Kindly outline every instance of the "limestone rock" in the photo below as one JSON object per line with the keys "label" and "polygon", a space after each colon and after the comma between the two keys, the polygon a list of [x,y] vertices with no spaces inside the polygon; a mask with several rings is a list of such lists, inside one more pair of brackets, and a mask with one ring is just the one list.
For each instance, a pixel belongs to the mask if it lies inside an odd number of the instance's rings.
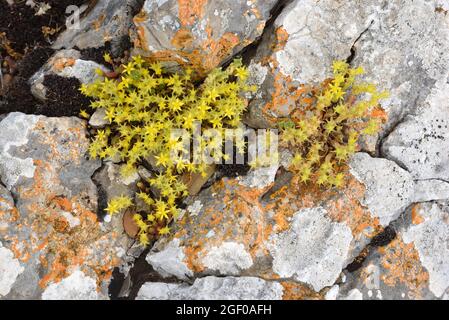
{"label": "limestone rock", "polygon": [[10,292],[11,288],[19,275],[24,271],[24,269],[18,260],[14,258],[14,255],[12,251],[6,248],[2,247],[0,241],[0,298],[7,295]]}
{"label": "limestone rock", "polygon": [[[91,279],[101,296],[106,296],[112,269],[121,264],[128,244],[126,236],[108,228],[97,219],[97,189],[91,178],[101,162],[87,159],[86,154],[89,143],[86,133],[85,122],[74,117],[49,118],[42,116],[26,115],[19,113],[11,113],[0,122],[1,147],[0,152],[0,170],[1,178],[11,195],[2,197],[0,203],[0,233],[2,262],[9,261],[8,266],[16,266],[14,272],[7,278],[14,283],[1,283],[2,293],[6,299],[39,299],[45,289],[54,284],[51,288],[71,288],[73,284],[71,280],[58,285],[63,279],[72,275],[77,268]],[[68,292],[66,297],[77,297]]]}
{"label": "limestone rock", "polygon": [[95,2],[95,6],[87,8],[83,7],[79,7],[80,19],[78,25],[74,19],[76,16],[69,20],[72,26],[60,34],[53,46],[54,49],[67,49],[76,48],[80,49],[93,48],[98,48],[105,45],[106,42],[111,42],[111,49],[117,54],[120,50],[121,42],[128,36],[129,30],[132,24],[132,14],[138,4],[136,0],[100,0]]}
{"label": "limestone rock", "polygon": [[106,119],[105,118],[106,114],[106,110],[103,108],[99,108],[94,112],[89,120],[89,125],[94,128],[102,128],[106,126],[110,122]]}
{"label": "limestone rock", "polygon": [[[298,85],[319,83],[330,75],[332,60],[351,58],[351,66],[362,66],[366,72],[364,80],[376,83],[381,89],[390,91],[390,98],[381,102],[389,117],[380,136],[382,137],[408,114],[415,111],[416,107],[424,102],[437,81],[446,81],[449,68],[449,16],[438,10],[441,3],[437,1],[377,0],[350,1],[338,2],[330,0],[316,2],[312,0],[298,0],[289,4],[276,19],[273,26],[264,36],[250,65],[250,69],[255,71],[252,76],[259,89],[249,106],[249,110],[245,120],[249,125],[256,127],[272,126],[277,118],[288,116],[296,104],[297,97],[300,92]],[[370,143],[369,151],[373,151],[374,144]]]}
{"label": "limestone rock", "polygon": [[419,106],[416,115],[410,116],[397,126],[393,132],[389,135],[383,145],[383,151],[387,157],[403,165],[403,167],[407,168],[415,179],[439,179],[449,181],[449,85],[445,81],[439,82],[428,97],[424,104]]}
{"label": "limestone rock", "polygon": [[195,281],[192,286],[180,284],[160,283],[155,283],[149,282],[143,285],[138,294],[137,300],[181,300],[185,299],[190,300],[277,300],[282,299],[283,289],[282,285],[276,282],[268,282],[258,278],[250,277],[227,277],[221,278],[209,276],[211,277],[200,278]]}
{"label": "limestone rock", "polygon": [[137,43],[143,49],[140,53],[185,65],[190,65],[199,71],[205,72],[217,66],[252,42],[261,35],[272,8],[276,2],[275,0],[257,0],[247,1],[240,0],[224,2],[212,0],[190,1],[178,1],[172,0],[154,1],[146,0],[141,11],[134,19],[137,30]]}
{"label": "limestone rock", "polygon": [[95,279],[91,278],[87,276],[81,271],[77,270],[72,274],[58,283],[49,285],[45,290],[42,295],[42,300],[98,300],[98,296]]}
{"label": "limestone rock", "polygon": [[414,183],[410,174],[395,163],[385,159],[373,158],[365,153],[358,153],[353,156],[350,164],[351,168],[351,172],[360,182],[364,183],[367,189],[362,203],[368,207],[373,215],[379,218],[382,225],[386,226],[391,221],[395,219],[411,204],[414,194]]}
{"label": "limestone rock", "polygon": [[403,239],[406,244],[413,243],[418,253],[423,266],[429,274],[429,288],[436,297],[441,297],[449,287],[449,254],[448,250],[449,242],[449,205],[446,203],[423,203],[414,208],[415,214],[420,216],[420,221],[417,221],[405,230],[403,234]]}
{"label": "limestone rock", "polygon": [[353,273],[348,273],[346,283],[340,285],[340,293],[338,299],[343,299],[351,290],[358,290],[365,299],[439,299],[449,292],[448,254],[449,236],[448,232],[449,206],[447,201],[439,202],[428,202],[415,205],[405,212],[402,217],[392,224],[397,231],[396,237],[384,246],[372,248],[362,267]]}
{"label": "limestone rock", "polygon": [[34,74],[29,80],[31,91],[36,98],[43,100],[46,98],[46,89],[43,83],[45,75],[56,75],[68,78],[76,78],[83,84],[90,84],[101,77],[96,72],[97,68],[105,72],[109,71],[107,68],[93,61],[84,60],[80,58],[80,52],[72,49],[69,50],[61,50],[54,54],[41,69]]}
{"label": "limestone rock", "polygon": [[449,199],[449,183],[445,181],[439,180],[415,180],[415,190],[413,200],[414,203],[425,202],[430,201],[441,200],[445,200]]}
{"label": "limestone rock", "polygon": [[[363,184],[351,177],[345,190],[305,190],[287,181],[284,188],[273,190],[275,183],[273,175],[269,184],[242,184],[242,177],[234,178],[225,178],[215,183],[212,187],[201,191],[198,196],[192,198],[186,212],[173,226],[173,234],[169,237],[160,239],[147,256],[147,261],[162,277],[174,277],[184,280],[206,276],[236,276],[261,277],[273,280],[282,278],[300,287],[311,287],[310,291],[315,293],[334,283],[342,271],[360,252],[382,228],[377,217],[359,203],[365,192]],[[265,172],[258,172],[263,177],[261,181],[265,181]],[[256,181],[258,169],[253,172]]]}
{"label": "limestone rock", "polygon": [[264,36],[250,65],[250,70],[254,70],[251,81],[258,84],[259,89],[249,106],[249,112],[245,120],[252,127],[267,127],[272,125],[276,118],[288,116],[295,106],[298,92],[298,86],[305,84],[315,84],[321,82],[331,75],[331,68],[333,60],[346,60],[351,54],[351,49],[354,43],[359,37],[371,24],[372,16],[376,11],[376,4],[380,1],[351,1],[337,2],[330,0],[316,2],[312,0],[297,0],[290,3],[277,18],[269,31]]}
{"label": "limestone rock", "polygon": [[355,52],[353,64],[363,66],[366,71],[365,80],[377,83],[381,89],[390,91],[390,98],[381,103],[388,113],[388,121],[385,127],[386,132],[400,121],[407,115],[414,112],[418,106],[424,103],[437,81],[446,81],[449,67],[449,16],[438,10],[444,2],[423,0],[415,1],[400,0],[388,1],[375,1],[364,1],[376,5],[376,13],[372,18],[373,23],[354,45]]}
{"label": "limestone rock", "polygon": [[289,230],[272,236],[272,242],[270,245],[270,251],[273,257],[273,271],[282,278],[288,278],[292,277],[302,282],[309,284],[318,292],[324,287],[332,285],[337,279],[344,266],[349,250],[351,241],[353,237],[349,228],[346,224],[332,222],[326,215],[326,211],[321,207],[310,209],[305,209],[298,212],[293,216],[293,221]]}

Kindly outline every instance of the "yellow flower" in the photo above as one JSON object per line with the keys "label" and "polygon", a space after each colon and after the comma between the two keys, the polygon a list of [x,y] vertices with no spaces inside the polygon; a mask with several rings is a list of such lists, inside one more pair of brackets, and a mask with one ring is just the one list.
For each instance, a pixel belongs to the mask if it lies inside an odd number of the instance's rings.
{"label": "yellow flower", "polygon": [[165,235],[169,233],[170,232],[170,228],[167,226],[164,227],[160,229],[159,230],[159,235]]}
{"label": "yellow flower", "polygon": [[105,62],[110,63],[112,63],[112,59],[109,53],[105,53],[103,56],[103,57],[105,61]]}

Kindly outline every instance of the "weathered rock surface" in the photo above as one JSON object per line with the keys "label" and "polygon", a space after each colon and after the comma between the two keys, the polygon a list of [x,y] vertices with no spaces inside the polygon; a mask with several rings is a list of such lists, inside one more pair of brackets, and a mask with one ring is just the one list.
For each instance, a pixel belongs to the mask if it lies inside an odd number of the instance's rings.
{"label": "weathered rock surface", "polygon": [[117,225],[110,228],[97,219],[97,189],[90,177],[100,165],[99,161],[87,160],[86,155],[88,144],[85,123],[78,118],[51,118],[15,113],[11,113],[0,122],[0,171],[1,179],[7,189],[1,187],[0,212],[1,269],[0,294],[7,299],[38,299],[45,291],[44,298],[60,297],[71,298],[92,297],[107,298],[107,288],[113,267],[121,265],[129,240],[118,227],[122,221],[119,217],[113,218],[112,224],[118,219]]}
{"label": "weathered rock surface", "polygon": [[414,182],[410,174],[395,163],[385,159],[373,158],[365,153],[357,153],[352,159],[350,164],[351,168],[351,173],[361,182],[365,185],[367,190],[363,199],[360,199],[362,204],[368,207],[373,215],[380,219],[380,223],[384,226],[388,225],[391,221],[396,219],[411,203],[415,191],[414,186]]}
{"label": "weathered rock surface", "polygon": [[138,0],[98,0],[93,7],[91,5],[89,8],[81,7],[79,12],[80,14],[79,24],[74,20],[75,16],[68,21],[73,25],[61,34],[53,45],[53,49],[67,49],[76,48],[80,49],[93,48],[98,48],[105,45],[106,42],[110,42],[112,51],[117,54],[121,49],[121,43],[128,37],[130,28],[132,24],[132,15],[138,4]]}
{"label": "weathered rock surface", "polygon": [[347,225],[343,223],[336,223],[326,216],[326,211],[321,207],[302,210],[295,214],[289,230],[273,235],[271,240],[270,251],[273,257],[273,271],[282,278],[288,278],[292,277],[297,280],[311,285],[316,292],[325,287],[333,284],[337,279],[347,259],[352,237],[351,231]]}
{"label": "weathered rock surface", "polygon": [[390,98],[383,101],[383,107],[387,110],[388,118],[383,135],[406,115],[414,111],[415,107],[427,99],[436,81],[445,81],[449,68],[449,16],[444,13],[444,5],[441,1],[373,0],[337,2],[330,0],[316,2],[312,0],[297,0],[288,5],[277,18],[270,30],[266,32],[250,66],[254,83],[258,84],[259,90],[250,104],[246,122],[252,126],[265,127],[272,125],[276,118],[287,116],[294,107],[299,94],[298,85],[319,83],[331,74],[332,60],[350,60],[353,66],[363,66],[366,71],[365,80],[376,83],[381,89],[390,91]]}
{"label": "weathered rock surface", "polygon": [[270,11],[275,4],[276,0],[257,0],[247,1],[239,0],[226,2],[210,0],[193,1],[187,0],[170,0],[154,1],[146,0],[141,12],[134,19],[138,35],[135,46],[143,49],[142,53],[167,61],[177,62],[182,65],[190,65],[199,71],[205,72],[217,66],[262,35],[265,24],[269,17]]}
{"label": "weathered rock surface", "polygon": [[383,152],[389,158],[399,163],[409,171],[415,179],[437,179],[449,181],[449,84],[444,81],[438,82],[425,102],[417,108],[416,114],[408,116],[405,120],[398,125],[395,129],[387,138],[383,144]]}
{"label": "weathered rock surface", "polygon": [[[273,174],[269,184],[262,183],[263,188],[251,187],[244,178],[229,179],[225,178],[210,189],[202,191],[175,226],[173,238],[161,239],[147,256],[147,262],[164,277],[175,277],[181,280],[206,276],[239,276],[258,277],[271,280],[284,279],[320,294],[322,299],[336,282],[340,284],[342,272],[350,262],[360,254],[366,255],[366,250],[384,244],[381,233],[384,228],[399,221],[399,216],[415,202],[446,198],[448,193],[437,186],[447,187],[445,182],[435,186],[436,181],[428,182],[434,189],[424,190],[423,180],[414,180],[411,174],[390,160],[374,158],[365,153],[356,153],[350,164],[350,171],[354,177],[349,177],[347,185],[343,190],[318,190],[310,186],[303,188],[293,184],[284,186],[281,190],[273,191],[275,177]],[[339,293],[330,293],[328,297],[351,299],[366,298],[366,291],[348,286]],[[250,172],[251,177],[258,177],[265,182],[265,170]],[[368,246],[377,234],[375,245]],[[427,240],[426,232],[422,231],[422,238]],[[373,297],[383,296],[375,292]]]}
{"label": "weathered rock surface", "polygon": [[48,286],[45,290],[42,295],[42,300],[98,300],[99,298],[98,294],[96,289],[97,287],[95,279],[91,278],[87,276],[81,271],[77,270],[68,277],[64,279],[58,283],[54,283]]}
{"label": "weathered rock surface", "polygon": [[[358,200],[362,198],[365,191],[363,185],[352,178],[345,190],[320,191],[316,189],[304,190],[293,184],[287,185],[277,191],[271,190],[274,184],[275,174],[271,178],[271,182],[267,184],[265,169],[259,169],[249,174],[253,177],[259,177],[260,181],[248,185],[246,178],[223,179],[191,200],[192,204],[186,208],[186,212],[174,226],[173,237],[159,240],[147,256],[147,262],[164,277],[173,276],[181,280],[203,276],[248,276],[274,280],[282,278],[305,288],[311,287],[318,293],[326,287],[333,285],[346,265],[355,257],[378,231],[382,229],[378,217],[361,206]],[[262,188],[257,187],[261,181]]]}
{"label": "weathered rock surface", "polygon": [[183,284],[161,283],[146,283],[140,290],[136,300],[181,300],[185,299],[190,300],[281,300],[284,289],[282,285],[276,282],[268,282],[258,278],[250,277],[228,277],[220,278],[211,276],[197,279],[191,286]]}
{"label": "weathered rock surface", "polygon": [[426,100],[438,81],[446,81],[449,68],[449,16],[443,12],[448,8],[447,1],[422,1],[395,0],[393,1],[365,1],[376,5],[376,13],[372,18],[373,23],[354,45],[355,52],[353,64],[363,66],[366,71],[365,79],[377,83],[381,88],[390,91],[390,98],[384,101],[382,105],[388,113],[388,121],[385,127],[386,132],[406,115],[414,112],[416,108]]}
{"label": "weathered rock surface", "polygon": [[[345,60],[366,70],[365,79],[390,92],[390,97],[382,102],[386,112],[386,122],[380,136],[363,142],[362,150],[351,158],[347,183],[341,190],[327,190],[296,184],[293,173],[286,172],[285,158],[279,165],[249,171],[247,175],[236,178],[223,178],[202,189],[206,179],[197,185],[183,213],[173,225],[171,236],[159,239],[145,257],[155,277],[140,288],[137,299],[447,299],[449,295],[449,115],[449,3],[439,0],[379,0],[213,1],[162,0],[154,1],[99,1],[86,11],[79,28],[64,31],[53,46],[60,50],[30,79],[33,95],[45,100],[44,76],[49,75],[77,78],[81,83],[90,83],[98,77],[94,69],[104,67],[95,62],[82,60],[79,50],[100,47],[111,41],[113,53],[118,51],[130,32],[134,43],[134,53],[165,61],[167,66],[189,65],[201,73],[220,65],[262,36],[257,46],[244,51],[249,65],[251,81],[259,89],[251,98],[245,122],[252,127],[271,127],[279,117],[287,117],[298,102],[303,85],[320,83],[331,75],[332,60]],[[112,270],[117,266],[128,284],[121,287],[120,296],[136,293],[130,269],[143,250],[124,234],[122,215],[105,216],[103,210],[108,199],[121,195],[133,196],[138,179],[153,174],[144,168],[127,180],[119,175],[121,163],[112,159],[103,163],[85,158],[88,145],[86,123],[76,118],[51,118],[12,113],[0,118],[0,299],[107,299]],[[274,6],[287,4],[271,26],[265,26]],[[99,109],[89,123],[96,128],[104,126],[104,114]],[[143,11],[133,17],[140,2]]]}
{"label": "weathered rock surface", "polygon": [[363,267],[353,274],[349,274],[346,283],[340,283],[340,292],[339,299],[345,296],[349,290],[358,290],[365,299],[429,299],[442,298],[448,291],[449,285],[448,252],[447,247],[449,243],[448,225],[449,207],[447,202],[429,202],[415,205],[403,215],[402,219],[394,224],[398,231],[395,239],[383,247],[374,248],[363,264]]}
{"label": "weathered rock surface", "polygon": [[7,295],[10,292],[11,288],[19,275],[25,270],[20,264],[18,260],[14,258],[14,255],[12,251],[6,248],[0,247],[0,298]]}
{"label": "weathered rock surface", "polygon": [[34,96],[39,99],[44,100],[46,99],[46,93],[47,89],[43,83],[46,75],[55,75],[68,78],[76,78],[83,84],[88,84],[93,82],[101,77],[96,72],[97,68],[105,72],[109,71],[107,68],[93,61],[83,60],[79,51],[71,49],[67,50],[61,50],[54,54],[43,67],[30,78],[29,82],[31,87],[31,91]]}
{"label": "weathered rock surface", "polygon": [[297,0],[290,3],[277,18],[270,30],[265,35],[250,66],[254,83],[259,85],[259,90],[250,104],[249,111],[246,121],[249,125],[257,127],[266,127],[272,125],[276,118],[288,116],[295,106],[300,92],[299,85],[319,83],[331,75],[331,68],[333,60],[346,60],[351,54],[351,48],[360,35],[371,23],[376,1],[354,1],[336,2],[331,0],[319,1],[309,0],[305,1]]}

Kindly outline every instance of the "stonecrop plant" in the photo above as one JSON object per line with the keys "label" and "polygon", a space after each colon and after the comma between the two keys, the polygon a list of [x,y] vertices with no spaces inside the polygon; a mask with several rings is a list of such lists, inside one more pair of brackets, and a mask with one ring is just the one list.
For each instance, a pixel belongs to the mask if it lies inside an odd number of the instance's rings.
{"label": "stonecrop plant", "polygon": [[[134,174],[142,160],[152,164],[155,169],[153,176],[143,182],[160,192],[152,192],[147,188],[142,188],[135,196],[146,204],[147,212],[134,212],[134,220],[139,228],[138,237],[142,245],[147,245],[158,236],[169,233],[169,223],[179,214],[178,201],[189,193],[186,186],[182,183],[180,177],[185,174],[206,174],[206,163],[194,161],[180,138],[172,135],[174,129],[193,130],[195,123],[201,123],[201,129],[213,128],[218,130],[238,127],[241,122],[241,116],[247,104],[241,93],[254,89],[247,85],[248,72],[240,60],[236,59],[225,69],[217,68],[210,72],[204,80],[194,80],[191,69],[186,69],[181,73],[168,73],[158,62],[151,63],[136,55],[130,62],[121,67],[121,75],[116,79],[105,78],[88,85],[83,85],[80,90],[85,95],[94,99],[91,105],[93,109],[104,109],[108,125],[104,128],[96,130],[89,148],[91,158],[110,159],[119,159],[124,163],[122,173],[125,177]],[[126,209],[135,210],[135,201],[125,195],[109,200],[106,210],[109,214],[116,214]],[[200,141],[200,152],[209,151],[214,158],[224,157],[214,138],[204,135],[204,139]],[[180,158],[173,157],[173,154],[185,155]],[[106,54],[105,61],[111,60]]]}
{"label": "stonecrop plant", "polygon": [[357,81],[356,77],[364,73],[363,67],[352,69],[346,62],[336,61],[333,65],[333,77],[318,87],[306,89],[303,99],[299,99],[296,107],[290,116],[289,120],[278,122],[281,133],[281,145],[294,152],[293,158],[290,165],[290,170],[297,173],[296,178],[301,184],[313,183],[325,188],[334,187],[342,187],[345,181],[346,163],[350,156],[357,151],[359,138],[363,135],[376,135],[381,127],[382,121],[376,114],[380,107],[378,101],[389,96],[387,92],[379,92],[374,84]]}

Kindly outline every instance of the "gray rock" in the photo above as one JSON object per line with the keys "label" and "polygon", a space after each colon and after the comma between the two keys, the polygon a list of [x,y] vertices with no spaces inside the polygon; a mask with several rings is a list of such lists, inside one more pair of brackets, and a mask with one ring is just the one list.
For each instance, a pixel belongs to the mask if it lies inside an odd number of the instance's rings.
{"label": "gray rock", "polygon": [[38,99],[45,100],[46,96],[46,89],[43,83],[46,75],[56,75],[68,78],[76,78],[83,84],[88,84],[92,83],[96,80],[101,78],[96,72],[97,68],[105,72],[109,71],[107,68],[93,61],[82,60],[80,52],[76,50],[71,49],[69,50],[63,50],[59,51],[49,58],[46,64],[29,79],[32,94]]}
{"label": "gray rock", "polygon": [[448,222],[449,218],[449,203],[445,202],[429,202],[417,204],[410,208],[397,220],[391,223],[391,227],[397,232],[394,239],[380,248],[370,250],[361,268],[354,272],[346,273],[347,278],[345,282],[340,284],[338,299],[343,299],[356,290],[362,299],[414,299],[435,299],[442,298],[449,289],[449,256],[447,248],[449,244]]}
{"label": "gray rock", "polygon": [[100,0],[95,2],[94,6],[83,12],[84,17],[80,19],[79,23],[61,33],[53,45],[53,49],[70,49],[75,47],[79,49],[94,48],[98,48],[105,45],[106,42],[111,42],[111,48],[114,54],[118,55],[121,50],[121,44],[128,35],[132,22],[132,14],[138,4],[138,0]]}
{"label": "gray rock", "polygon": [[91,278],[87,276],[81,271],[77,270],[68,277],[64,279],[60,282],[56,284],[52,284],[46,288],[42,295],[42,300],[99,300],[99,295],[97,292],[97,287],[95,279]]}
{"label": "gray rock", "polygon": [[122,195],[127,196],[133,198],[137,188],[136,184],[140,178],[137,173],[126,178],[123,177],[120,172],[123,165],[116,164],[109,162],[105,162],[103,167],[94,174],[93,178],[97,184],[103,191],[105,200],[109,200]]}
{"label": "gray rock", "polygon": [[274,182],[276,174],[279,167],[279,163],[274,165],[261,167],[259,168],[250,170],[247,175],[241,177],[239,183],[248,187],[250,187],[262,189],[268,186]]}
{"label": "gray rock", "polygon": [[[84,286],[83,282],[77,288],[78,282],[69,280],[60,285],[58,284],[78,269],[91,278],[100,297],[106,295],[109,282],[108,272],[125,261],[125,252],[129,239],[115,227],[111,230],[97,219],[97,189],[91,178],[100,165],[100,161],[88,160],[86,156],[89,143],[85,122],[75,117],[52,118],[18,113],[11,113],[0,122],[0,136],[2,140],[0,152],[0,169],[1,179],[12,195],[8,197],[6,189],[0,188],[2,195],[0,220],[1,262],[7,262],[8,283],[1,283],[2,291],[5,299],[39,299],[45,288],[57,288],[56,293],[71,288],[76,291]],[[111,224],[121,222],[121,218],[117,215]],[[67,291],[67,297],[76,297]],[[98,270],[104,270],[106,274],[97,273]]]}
{"label": "gray rock", "polygon": [[[366,74],[363,79],[375,83],[382,89],[390,91],[390,98],[382,101],[382,105],[387,111],[388,119],[380,136],[382,137],[408,114],[415,111],[417,105],[425,101],[436,81],[446,81],[449,68],[449,40],[448,16],[436,9],[441,4],[437,1],[377,0],[350,1],[338,2],[330,0],[316,2],[311,0],[298,0],[291,3],[276,20],[271,30],[265,34],[250,65],[250,69],[255,71],[253,82],[258,84],[259,89],[249,106],[249,111],[245,119],[250,126],[261,127],[272,126],[277,118],[287,116],[295,106],[294,93],[298,84],[316,84],[331,75],[332,60],[352,58],[351,65],[364,67]],[[368,151],[373,151],[375,143],[370,142]]]}
{"label": "gray rock", "polygon": [[388,137],[382,147],[384,154],[389,158],[399,163],[411,173],[414,179],[439,179],[449,181],[449,85],[446,81],[438,82],[427,99],[424,104],[420,105],[415,115],[407,117],[404,122],[400,123]]}
{"label": "gray rock", "polygon": [[351,48],[361,33],[369,27],[376,12],[376,7],[382,1],[347,1],[339,3],[332,0],[319,1],[309,0],[298,0],[290,4],[275,21],[275,28],[283,28],[288,34],[288,39],[283,49],[273,53],[279,64],[279,70],[285,75],[301,83],[314,83],[322,81],[331,74],[331,68],[333,60],[344,60],[351,55]]}
{"label": "gray rock", "polygon": [[177,278],[186,280],[189,277],[193,276],[193,272],[188,268],[184,261],[185,259],[185,255],[182,248],[179,245],[179,239],[175,239],[172,241],[160,251],[152,251],[147,255],[146,260],[155,270],[164,277],[173,276],[177,277]]}
{"label": "gray rock", "polygon": [[0,172],[2,181],[8,189],[11,189],[21,177],[26,178],[33,178],[34,174],[35,166],[31,157],[23,158],[14,155],[14,150],[23,146],[29,143],[29,137],[30,129],[36,124],[40,117],[36,116],[29,116],[19,113],[11,113],[4,120],[0,122],[0,144],[1,148],[0,155]]}
{"label": "gray rock", "polygon": [[19,261],[15,259],[12,251],[8,249],[3,247],[0,240],[0,298],[7,295],[10,291],[13,285],[17,278],[24,270]]}
{"label": "gray rock", "polygon": [[422,203],[418,209],[420,215],[424,221],[418,224],[410,225],[403,233],[403,238],[405,243],[409,243],[413,242],[423,266],[425,267],[429,274],[429,288],[436,297],[441,297],[449,287],[449,203]]}
{"label": "gray rock", "polygon": [[374,158],[365,153],[357,153],[352,158],[350,164],[350,173],[366,186],[366,191],[361,203],[369,208],[372,215],[379,218],[382,225],[385,226],[398,217],[412,202],[414,194],[414,183],[410,174],[395,163],[386,159]]}
{"label": "gray rock", "polygon": [[97,109],[92,115],[89,120],[89,125],[94,128],[102,128],[106,126],[110,122],[106,119],[105,118],[106,114],[106,110],[103,108],[99,108],[101,109]]}
{"label": "gray rock", "polygon": [[134,20],[137,29],[138,41],[143,51],[138,53],[152,55],[187,65],[191,65],[200,71],[207,71],[222,63],[249,44],[261,35],[270,12],[276,1],[272,0],[259,0],[249,1],[243,0],[223,2],[219,1],[209,1],[181,2],[173,0],[161,1],[154,1],[146,0],[141,12]]}
{"label": "gray rock", "polygon": [[415,203],[431,201],[440,200],[444,200],[449,199],[449,183],[444,181],[438,180],[415,180],[415,188],[413,200]]}
{"label": "gray rock", "polygon": [[333,222],[326,216],[326,212],[323,208],[304,209],[298,212],[293,216],[293,220],[290,229],[284,232],[274,235],[271,239],[270,251],[273,257],[273,271],[282,278],[292,278],[311,285],[315,291],[319,291],[323,288],[331,285],[336,281],[344,266],[350,247],[351,241],[353,237],[349,228],[346,224]]}
{"label": "gray rock", "polygon": [[385,128],[386,132],[408,114],[413,113],[418,105],[422,104],[430,93],[436,81],[446,80],[449,69],[449,17],[437,10],[442,1],[427,1],[423,0],[415,1],[400,0],[388,1],[366,1],[366,3],[377,3],[376,13],[372,18],[373,23],[355,44],[355,55],[352,64],[363,66],[366,71],[365,79],[377,83],[381,88],[390,91],[390,97],[381,104],[387,111],[389,118]]}
{"label": "gray rock", "polygon": [[181,284],[170,284],[157,282],[155,283],[148,282],[142,286],[136,299],[139,300],[225,300],[278,300],[282,298],[283,290],[282,285],[276,282],[268,282],[259,278],[251,277],[225,277],[221,278],[209,276],[208,277],[196,279],[192,286]]}
{"label": "gray rock", "polygon": [[226,275],[236,275],[240,274],[242,270],[249,269],[253,264],[253,260],[250,254],[244,248],[243,244],[229,241],[227,242],[223,242],[220,246],[212,247],[202,260],[205,267],[211,270],[217,271],[221,274]]}
{"label": "gray rock", "polygon": [[321,1],[317,2],[313,0],[297,0],[290,3],[277,18],[269,31],[265,33],[261,43],[258,47],[255,56],[250,63],[250,70],[255,71],[251,76],[250,82],[257,84],[259,89],[249,105],[249,111],[245,119],[246,124],[255,127],[268,127],[273,125],[275,120],[280,117],[286,117],[296,107],[295,92],[300,84],[316,84],[324,80],[331,75],[332,61],[337,60],[346,60],[351,54],[351,48],[360,35],[369,27],[376,11],[376,5],[380,1],[351,1],[337,2],[330,0]]}

